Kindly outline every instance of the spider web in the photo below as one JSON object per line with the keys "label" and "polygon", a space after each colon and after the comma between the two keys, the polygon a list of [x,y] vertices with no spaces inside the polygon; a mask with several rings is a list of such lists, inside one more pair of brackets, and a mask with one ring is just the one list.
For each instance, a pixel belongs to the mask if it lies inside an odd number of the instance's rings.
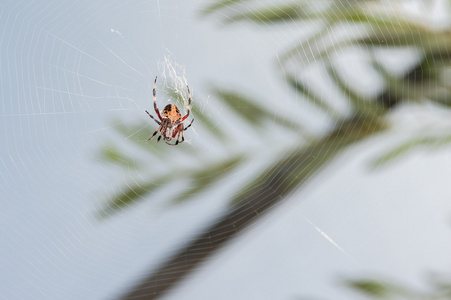
{"label": "spider web", "polygon": [[[0,3],[0,97],[0,200],[1,206],[0,299],[115,299],[128,292],[172,256],[195,240],[200,233],[230,210],[230,201],[252,190],[251,180],[263,174],[262,182],[273,184],[260,199],[270,198],[281,175],[269,166],[275,159],[293,156],[299,147],[330,133],[335,128],[346,128],[345,120],[353,111],[347,97],[340,92],[323,67],[309,60],[295,76],[312,89],[306,94],[292,88],[286,74],[299,71],[299,64],[283,62],[284,52],[296,42],[313,36],[321,24],[288,18],[272,26],[258,24],[252,14],[244,15],[244,22],[229,23],[231,16],[254,9],[270,9],[292,3],[287,1],[232,2],[236,5],[204,17],[200,12],[218,2],[212,1],[19,1]],[[449,129],[449,111],[438,105],[421,103],[404,105],[390,113],[386,121],[397,129],[374,137],[343,152],[328,163],[320,174],[315,169],[302,186],[288,184],[291,190],[263,215],[258,207],[235,204],[237,220],[243,215],[256,219],[214,253],[163,296],[167,299],[282,299],[310,296],[326,299],[348,299],[354,295],[336,284],[337,276],[375,274],[398,278],[422,288],[424,271],[441,269],[448,264],[447,250],[451,248],[447,223],[449,212],[449,147],[427,155],[418,151],[381,170],[369,173],[368,164],[395,142],[426,132],[440,133]],[[140,136],[152,132],[157,128],[144,111],[153,113],[152,88],[157,75],[157,102],[161,110],[168,102],[175,103],[184,113],[187,103],[186,85],[191,86],[195,123],[185,134],[186,144],[174,148]],[[369,65],[366,48],[337,49],[336,67],[363,98],[371,98],[384,88],[385,82]],[[117,192],[149,180],[160,188],[102,218],[97,215]],[[410,48],[401,52],[379,53],[388,68],[400,72],[418,62],[422,55]],[[448,18],[440,1],[425,13],[421,1],[399,7],[427,23]],[[218,169],[220,179],[209,173],[199,182],[183,176],[183,170],[199,169],[235,156],[239,167]],[[250,115],[248,103],[227,105],[217,96],[229,91],[236,91],[249,96],[260,110]],[[105,161],[100,150],[116,148],[125,152],[132,162]],[[351,28],[339,28],[328,32],[329,39],[352,39],[360,33]],[[154,179],[172,171],[174,180],[167,185]],[[188,201],[170,201],[190,189],[194,191]],[[198,184],[208,186],[209,178],[215,183],[197,193]],[[139,140],[143,148],[133,146],[133,140]],[[437,29],[448,24],[435,22]],[[121,134],[122,127],[133,128]]]}

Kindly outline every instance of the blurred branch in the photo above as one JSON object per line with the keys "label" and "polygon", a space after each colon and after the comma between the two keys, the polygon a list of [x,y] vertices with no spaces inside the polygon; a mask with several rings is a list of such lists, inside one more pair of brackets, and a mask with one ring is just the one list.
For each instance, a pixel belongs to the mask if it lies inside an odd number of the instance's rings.
{"label": "blurred branch", "polygon": [[[316,174],[335,157],[350,146],[386,129],[384,119],[393,107],[408,101],[426,100],[450,105],[449,84],[441,79],[446,66],[451,66],[449,54],[451,39],[448,31],[432,31],[419,22],[399,15],[400,1],[344,0],[320,2],[327,5],[320,6],[316,0],[302,0],[278,6],[258,6],[254,0],[225,0],[212,3],[201,12],[205,16],[218,12],[225,22],[248,21],[254,24],[269,25],[279,22],[289,22],[318,20],[323,25],[320,30],[305,40],[300,40],[295,46],[288,49],[280,58],[285,78],[292,88],[297,91],[329,117],[336,127],[317,139],[309,140],[307,145],[303,141],[269,161],[257,178],[248,178],[241,190],[233,196],[229,210],[216,222],[199,235],[188,245],[175,254],[126,295],[124,299],[155,299],[162,295],[219,248],[295,189],[299,187]],[[376,69],[385,81],[384,87],[373,97],[366,99],[355,92],[354,88],[337,75],[339,70],[331,63],[332,57],[348,47],[361,47],[370,53],[376,48],[394,48],[413,47],[421,52],[423,56],[414,67],[402,76],[394,76],[385,72],[377,60],[371,55],[369,64]],[[276,113],[266,110],[253,99],[233,91],[215,89],[214,93],[220,102],[229,107],[235,115],[245,120],[251,130],[259,130],[261,123],[268,122],[282,126],[287,126],[283,118]],[[332,106],[300,78],[305,66],[315,62],[325,69],[329,80],[343,94],[352,110],[346,117],[336,112]],[[232,157],[230,161],[225,160],[196,170],[185,170],[186,178],[192,180],[192,187],[176,197],[176,201],[186,200],[190,195],[199,193],[200,189],[217,183],[224,169],[237,168],[244,160],[236,160]],[[391,161],[414,147],[429,145],[432,139],[419,139],[399,146],[375,162],[379,164]],[[376,297],[385,297],[387,290],[386,286],[372,282],[354,282],[352,286]],[[333,31],[344,24],[356,27],[353,33],[341,38]],[[448,143],[450,136],[437,136],[434,144]],[[212,126],[211,120],[207,119],[202,123],[207,130]],[[139,197],[144,194],[138,193],[125,193],[129,197]],[[302,126],[293,131],[303,138]],[[288,127],[292,130],[298,124],[292,123]],[[143,192],[152,187],[144,185]],[[173,169],[170,174],[180,173]],[[194,159],[197,153],[190,153]]]}
{"label": "blurred branch", "polygon": [[334,157],[347,147],[385,129],[383,124],[377,120],[372,120],[368,123],[366,116],[356,116],[351,119],[343,122],[339,128],[326,137],[308,146],[288,151],[277,161],[272,164],[234,198],[230,208],[218,221],[208,228],[187,246],[179,251],[128,293],[121,299],[156,299],[161,296],[225,243],[258,218],[275,204],[318,172],[322,166],[326,164]]}

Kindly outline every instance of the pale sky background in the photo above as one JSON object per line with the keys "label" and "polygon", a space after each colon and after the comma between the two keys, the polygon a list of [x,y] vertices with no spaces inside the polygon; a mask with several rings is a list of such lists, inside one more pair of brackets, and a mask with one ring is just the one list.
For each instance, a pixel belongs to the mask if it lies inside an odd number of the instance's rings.
{"label": "pale sky background", "polygon": [[[300,99],[283,80],[276,60],[282,50],[312,29],[307,25],[287,24],[263,28],[242,23],[223,26],[219,14],[201,19],[197,12],[211,2],[197,1],[18,1],[0,3],[0,98],[0,270],[0,299],[113,299],[128,289],[146,272],[155,267],[224,211],[228,192],[238,189],[243,178],[257,171],[268,156],[293,138],[289,133],[268,127],[262,136],[251,135],[238,120],[209,93],[210,84],[240,90],[261,100],[259,104],[284,113],[287,118],[300,118],[312,132],[321,132],[330,126],[329,120]],[[373,276],[398,280],[421,288],[429,271],[449,272],[451,244],[451,184],[450,149],[415,151],[391,165],[372,171],[368,165],[400,139],[416,134],[415,125],[441,126],[451,120],[449,112],[437,107],[420,104],[398,108],[390,117],[396,131],[374,137],[344,153],[300,190],[295,192],[216,254],[164,299],[295,299],[305,296],[323,299],[351,299],[355,294],[339,286],[340,279]],[[226,150],[212,141],[207,131],[196,123],[186,134],[187,144],[209,161],[226,153],[256,146],[268,136],[278,136],[275,144],[266,144],[246,167],[235,171],[206,195],[177,206],[165,204],[164,197],[181,190],[178,186],[151,194],[152,201],[143,201],[103,221],[95,218],[97,209],[131,177],[126,171],[99,161],[99,150],[112,140],[127,147],[127,141],[113,133],[114,122],[147,121],[149,126],[156,126],[143,111],[152,109],[152,83],[158,75],[157,96],[161,109],[169,100],[162,92],[166,82],[164,76],[170,66],[183,71],[199,106],[220,126],[227,127],[236,139]],[[167,146],[174,155],[146,172],[160,172],[169,164],[197,164]],[[149,147],[166,147],[162,144],[149,143]],[[347,108],[336,103],[345,114]]]}

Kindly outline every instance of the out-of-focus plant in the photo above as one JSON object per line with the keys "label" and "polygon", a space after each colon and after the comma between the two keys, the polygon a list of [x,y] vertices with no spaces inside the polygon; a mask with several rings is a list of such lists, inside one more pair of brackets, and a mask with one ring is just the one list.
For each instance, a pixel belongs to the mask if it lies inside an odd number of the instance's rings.
{"label": "out-of-focus plant", "polygon": [[[276,150],[258,175],[243,179],[243,189],[229,193],[231,208],[222,217],[155,271],[126,297],[135,298],[145,295],[150,299],[162,294],[238,232],[307,180],[338,154],[352,145],[387,130],[387,116],[397,107],[411,103],[430,103],[447,108],[451,103],[449,78],[451,70],[451,51],[450,21],[434,24],[427,16],[435,1],[416,1],[423,13],[415,15],[408,13],[406,1],[344,0],[325,1],[301,0],[272,4],[251,0],[225,0],[213,3],[202,10],[202,17],[215,16],[224,25],[235,22],[246,22],[253,26],[271,26],[281,23],[291,23],[304,33],[303,28],[313,28],[309,36],[301,38],[277,57],[284,79],[294,90],[328,117],[331,123],[330,130],[316,135],[308,131],[303,120],[287,120],[276,112],[267,110],[253,98],[233,90],[214,88],[212,93],[217,101],[241,119],[249,131],[259,134],[262,124],[279,126],[289,131],[298,142]],[[102,211],[109,214],[138,200],[149,199],[155,190],[168,188],[184,179],[189,182],[180,193],[166,200],[183,201],[205,192],[233,171],[243,166],[252,158],[255,148],[249,147],[209,160],[189,147],[178,147],[175,151],[183,151],[189,160],[203,163],[183,166],[168,163],[169,153],[160,147],[148,147],[145,142],[152,133],[152,129],[144,129],[142,124],[128,125],[121,124],[116,130],[139,148],[145,149],[149,153],[148,165],[164,170],[144,176],[138,171],[135,178],[114,195]],[[375,161],[376,165],[384,164],[419,146],[443,146],[451,141],[450,134],[438,134],[424,129],[420,138],[416,136],[393,147]],[[229,149],[232,140],[227,132],[197,106],[203,100],[195,98],[193,102],[197,125],[210,133],[209,140]],[[103,157],[108,161],[124,167],[137,167],[135,160],[114,147],[105,147]],[[358,63],[341,60],[350,51],[357,51],[363,59]],[[368,91],[362,88],[361,79],[371,73],[374,83]],[[333,96],[326,97],[321,92],[318,83],[334,91]],[[393,57],[400,53],[409,53],[397,60],[398,66],[393,68]],[[313,69],[323,74],[320,79],[309,76]],[[346,106],[346,110],[337,110],[337,101]],[[360,73],[352,71],[349,65],[360,68]],[[383,289],[376,287],[377,291],[383,293]],[[266,138],[265,145],[272,142]]]}
{"label": "out-of-focus plant", "polygon": [[443,276],[435,275],[429,279],[429,288],[425,291],[421,291],[400,283],[397,283],[396,280],[359,279],[355,280],[349,279],[343,282],[345,286],[355,291],[369,299],[388,299],[411,300],[447,300],[451,299],[451,284],[449,278],[444,278]]}
{"label": "out-of-focus plant", "polygon": [[[331,82],[335,83],[338,92],[346,97],[352,108],[352,117],[361,116],[371,122],[372,118],[380,119],[394,107],[407,102],[431,102],[448,108],[451,103],[450,81],[451,73],[451,37],[449,33],[451,23],[449,2],[429,1],[402,1],[348,0],[326,1],[305,0],[301,1],[284,1],[284,4],[277,3],[272,6],[266,3],[262,5],[253,0],[227,0],[214,3],[204,9],[201,14],[206,17],[211,15],[222,16],[222,23],[247,22],[261,26],[269,26],[279,23],[298,22],[300,28],[307,24],[315,24],[316,28],[309,37],[301,39],[278,57],[288,83],[300,93],[304,94],[306,99],[337,120],[338,126],[344,117],[329,104],[339,99],[323,99],[310,83],[307,66],[318,65]],[[381,165],[412,149],[423,146],[442,146],[450,143],[449,125],[445,124],[437,134],[437,126],[430,131],[424,130],[417,136],[403,141],[378,159],[374,164]],[[383,82],[379,89],[368,94],[362,93],[357,81],[349,73],[349,69],[341,63],[337,63],[337,57],[351,49],[363,52],[365,62],[361,65],[378,80],[375,84]],[[402,53],[412,60],[393,62],[394,52]],[[440,19],[437,15],[438,5],[442,5]]]}

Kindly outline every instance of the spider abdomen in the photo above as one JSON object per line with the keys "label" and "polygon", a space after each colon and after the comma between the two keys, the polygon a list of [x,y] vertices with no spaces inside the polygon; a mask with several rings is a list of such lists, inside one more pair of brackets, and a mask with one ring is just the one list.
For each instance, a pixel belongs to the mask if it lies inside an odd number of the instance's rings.
{"label": "spider abdomen", "polygon": [[163,118],[167,118],[174,122],[180,119],[181,119],[181,114],[179,109],[178,108],[178,107],[173,104],[169,104],[165,106],[161,114]]}

